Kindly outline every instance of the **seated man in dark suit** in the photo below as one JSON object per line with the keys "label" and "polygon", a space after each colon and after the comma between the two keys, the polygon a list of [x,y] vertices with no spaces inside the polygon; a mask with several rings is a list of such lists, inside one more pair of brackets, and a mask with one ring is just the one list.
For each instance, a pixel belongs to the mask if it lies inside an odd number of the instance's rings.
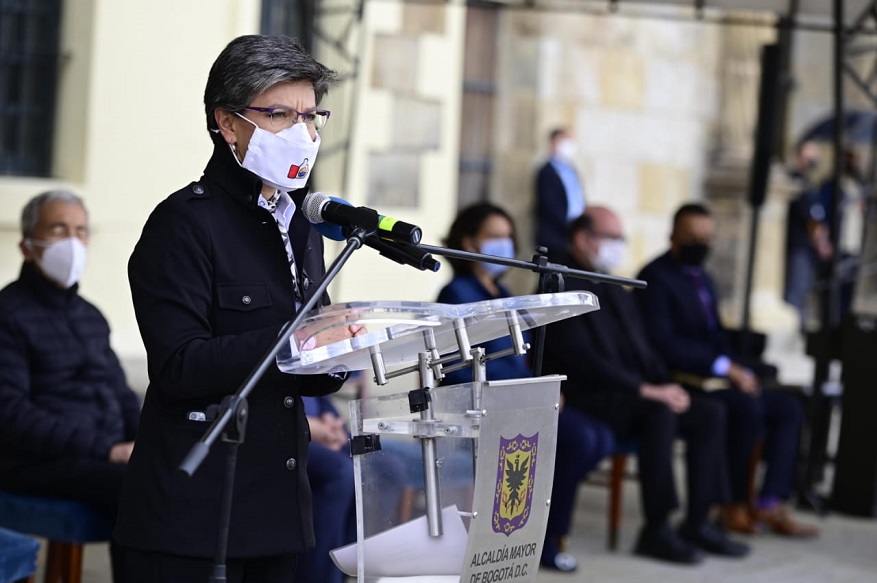
{"label": "seated man in dark suit", "polygon": [[[725,405],[728,421],[728,454],[733,503],[724,509],[723,519],[728,529],[753,534],[762,524],[781,534],[797,536],[815,535],[817,530],[797,524],[781,504],[790,494],[794,481],[799,439],[803,418],[803,409],[793,395],[773,390],[763,390],[757,373],[771,373],[773,367],[757,362],[744,363],[732,353],[728,334],[721,324],[717,310],[718,298],[714,283],[703,267],[715,229],[714,220],[706,207],[698,204],[685,204],[677,211],[674,218],[670,250],[647,265],[637,276],[648,282],[648,288],[634,292],[652,345],[656,347],[669,369],[698,377],[726,377],[732,388],[708,393],[708,397]],[[753,507],[749,508],[749,474],[755,445],[764,439],[764,458],[767,468],[760,494]]]}
{"label": "seated man in dark suit", "polygon": [[[569,278],[565,281],[567,290],[587,290],[596,294],[601,304],[601,310],[548,325],[546,335],[544,372],[568,375],[561,388],[567,406],[586,412],[608,423],[620,439],[636,438],[638,446],[638,463],[645,522],[633,552],[640,555],[683,564],[698,563],[702,557],[701,550],[720,555],[737,557],[747,555],[748,548],[727,538],[723,531],[708,519],[710,505],[725,501],[727,490],[725,464],[716,462],[723,458],[725,449],[724,413],[721,407],[703,397],[689,395],[681,386],[670,383],[660,358],[650,346],[632,297],[621,287]],[[619,265],[624,249],[622,225],[616,215],[606,208],[592,206],[570,226],[570,265],[575,268],[609,273]],[[678,437],[685,439],[688,495],[687,514],[677,532],[669,527],[669,515],[678,505],[673,469],[673,442]]]}

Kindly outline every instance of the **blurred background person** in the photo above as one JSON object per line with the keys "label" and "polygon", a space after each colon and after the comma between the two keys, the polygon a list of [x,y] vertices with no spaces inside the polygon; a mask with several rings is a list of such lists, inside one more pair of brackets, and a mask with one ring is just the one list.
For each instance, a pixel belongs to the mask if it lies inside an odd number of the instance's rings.
{"label": "blurred background person", "polygon": [[[546,568],[567,572],[576,571],[577,563],[575,557],[564,551],[566,538],[569,534],[578,485],[614,448],[614,439],[611,430],[604,424],[582,412],[563,407],[559,413],[556,461],[551,505],[541,563]],[[514,222],[506,210],[489,203],[479,203],[463,209],[458,215],[449,230],[445,243],[451,248],[509,258],[515,258],[516,234]],[[474,262],[450,259],[455,277],[441,290],[437,302],[457,304],[509,297],[510,293],[498,280],[509,268],[485,262]],[[523,378],[533,376],[525,356],[510,355],[487,362],[486,375],[488,380]],[[466,368],[447,374],[444,384],[454,384],[473,380],[471,370]],[[510,338],[502,337],[483,344],[487,354],[513,347]]]}
{"label": "blurred background person", "polygon": [[[449,248],[513,259],[516,253],[516,233],[513,218],[503,209],[490,203],[485,202],[472,205],[460,211],[450,227],[445,243]],[[449,258],[454,274],[450,282],[441,289],[436,300],[441,303],[460,304],[511,297],[511,292],[499,281],[509,268],[503,265]],[[510,355],[489,362],[487,366],[487,380],[523,378],[531,376],[527,356]],[[487,354],[512,348],[511,338],[506,336],[481,344]],[[471,369],[465,368],[446,375],[443,384],[455,384],[471,381]]]}
{"label": "blurred background person", "polygon": [[[776,368],[756,358],[745,358],[734,353],[728,332],[721,323],[718,311],[719,299],[714,282],[704,267],[715,233],[715,222],[709,209],[700,203],[689,203],[681,206],[673,216],[670,250],[646,265],[637,276],[648,282],[648,287],[634,291],[649,339],[671,372],[704,378],[713,377],[726,378],[732,388],[708,392],[707,397],[722,403],[726,410],[728,434],[727,440],[732,502],[722,510],[725,528],[750,535],[765,527],[788,536],[814,536],[818,530],[798,523],[784,505],[794,486],[799,443],[804,413],[802,405],[793,394],[777,389],[765,390],[762,383],[776,384]],[[753,501],[750,496],[750,470],[757,444],[761,444],[766,469],[759,493]]]}
{"label": "blurred background person", "polygon": [[[599,298],[601,310],[551,324],[547,327],[545,373],[565,374],[568,378],[562,386],[567,408],[593,415],[610,426],[619,439],[636,440],[641,502],[644,522],[634,548],[635,554],[679,564],[694,564],[702,561],[702,551],[729,557],[740,557],[748,554],[748,547],[731,540],[709,518],[711,506],[727,500],[727,473],[723,461],[725,453],[725,416],[721,406],[702,397],[689,395],[680,385],[671,382],[660,357],[651,346],[631,295],[621,286],[567,278],[566,289],[591,291]],[[618,216],[606,207],[591,206],[570,226],[569,265],[574,268],[610,274],[622,263],[626,249],[624,232]],[[687,513],[677,530],[670,527],[670,515],[679,505],[674,476],[673,443],[679,437],[686,442]]]}
{"label": "blurred background person", "polygon": [[[849,312],[858,271],[864,238],[864,228],[867,199],[857,153],[852,149],[846,149],[842,158],[843,165],[840,180],[840,199],[837,210],[839,220],[835,221],[834,193],[836,181],[832,175],[819,188],[811,214],[814,223],[811,230],[813,240],[819,254],[818,283],[821,304],[825,313],[830,313],[829,300],[832,275],[837,281],[839,291],[836,308],[841,318]],[[831,262],[836,262],[833,275]]]}
{"label": "blurred background person", "polygon": [[82,198],[64,189],[40,193],[26,204],[21,215],[21,240],[19,247],[24,259],[19,278],[0,291],[0,488],[18,494],[51,497],[79,501],[96,509],[110,525],[115,523],[123,477],[133,446],[139,419],[140,401],[128,385],[119,361],[110,345],[110,326],[97,308],[78,294],[78,282],[88,260],[89,220]]}
{"label": "blurred background person", "polygon": [[787,211],[786,243],[785,248],[786,255],[783,297],[797,311],[801,330],[805,330],[807,301],[814,284],[818,252],[812,234],[814,227],[812,217],[813,208],[817,201],[817,185],[815,173],[819,163],[820,147],[813,141],[804,141],[796,146],[794,163],[789,174],[797,190],[797,194],[789,203]]}
{"label": "blurred background person", "polygon": [[574,166],[576,151],[576,143],[570,131],[565,128],[556,128],[549,133],[549,158],[540,168],[535,179],[536,245],[548,247],[548,254],[552,261],[557,261],[565,255],[568,225],[585,211],[585,195],[584,186]]}
{"label": "blurred background person", "polygon": [[[332,560],[328,552],[356,541],[355,475],[349,444],[350,437],[342,417],[329,396],[302,397],[310,432],[308,476],[313,495],[315,546],[311,551],[300,556],[296,573],[297,579],[304,582],[343,583],[345,577]],[[398,521],[403,491],[408,485],[405,480],[406,472],[401,458],[386,452],[371,458],[372,479],[376,480],[378,495],[369,499],[366,504],[378,507],[374,514],[394,523]]]}

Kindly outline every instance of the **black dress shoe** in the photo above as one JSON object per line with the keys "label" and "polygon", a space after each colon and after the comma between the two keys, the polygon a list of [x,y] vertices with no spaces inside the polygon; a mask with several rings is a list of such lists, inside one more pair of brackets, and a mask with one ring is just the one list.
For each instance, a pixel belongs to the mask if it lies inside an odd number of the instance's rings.
{"label": "black dress shoe", "polygon": [[693,546],[682,539],[668,526],[665,524],[658,527],[643,526],[634,549],[634,554],[679,564],[696,564],[702,562],[703,556],[697,547]]}
{"label": "black dress shoe", "polygon": [[720,527],[711,522],[707,521],[697,527],[692,527],[684,523],[679,529],[679,536],[689,543],[712,554],[729,557],[744,557],[751,551],[747,545],[731,540]]}

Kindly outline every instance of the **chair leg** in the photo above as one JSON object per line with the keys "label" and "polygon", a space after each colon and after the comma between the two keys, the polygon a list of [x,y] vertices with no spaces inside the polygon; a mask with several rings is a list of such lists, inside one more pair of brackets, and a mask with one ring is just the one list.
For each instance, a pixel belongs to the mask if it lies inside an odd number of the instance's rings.
{"label": "chair leg", "polygon": [[62,565],[65,561],[65,552],[64,543],[49,541],[46,557],[46,567],[44,579],[44,583],[59,583],[61,579],[61,575]]}
{"label": "chair leg", "polygon": [[81,583],[83,558],[83,544],[71,544],[69,551],[69,561],[67,566],[68,570],[65,583]]}
{"label": "chair leg", "polygon": [[46,563],[46,569],[44,583],[81,583],[81,577],[83,558],[83,544],[54,541],[49,541]]}
{"label": "chair leg", "polygon": [[627,458],[626,453],[612,456],[611,463],[609,491],[610,496],[608,512],[608,529],[607,546],[609,550],[614,551],[617,549],[618,537],[621,520],[622,488]]}

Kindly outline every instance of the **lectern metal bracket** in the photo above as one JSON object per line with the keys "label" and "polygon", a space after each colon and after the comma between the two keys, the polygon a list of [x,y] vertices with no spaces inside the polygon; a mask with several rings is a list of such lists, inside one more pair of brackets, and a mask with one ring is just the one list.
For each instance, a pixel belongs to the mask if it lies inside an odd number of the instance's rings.
{"label": "lectern metal bracket", "polygon": [[418,389],[414,389],[408,393],[409,409],[411,413],[418,413],[426,410],[429,406],[430,400],[431,400],[429,390],[425,388]]}
{"label": "lectern metal bracket", "polygon": [[360,434],[362,435],[353,436],[350,440],[350,450],[351,456],[359,455],[376,452],[381,450],[380,435],[374,434]]}
{"label": "lectern metal bracket", "polygon": [[480,416],[466,417],[461,423],[452,423],[440,421],[418,420],[407,421],[376,419],[363,419],[363,431],[376,434],[409,435],[416,438],[435,438],[444,437],[467,438],[477,438],[480,434],[481,420]]}

